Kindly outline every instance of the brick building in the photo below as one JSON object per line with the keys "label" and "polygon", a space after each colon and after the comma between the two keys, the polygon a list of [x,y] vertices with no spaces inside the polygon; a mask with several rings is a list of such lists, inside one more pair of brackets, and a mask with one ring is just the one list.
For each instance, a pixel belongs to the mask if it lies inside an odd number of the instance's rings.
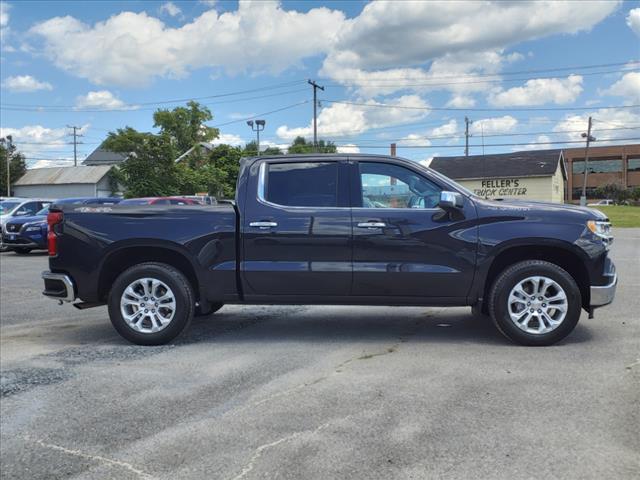
{"label": "brick building", "polygon": [[[595,192],[597,188],[609,184],[617,184],[623,187],[640,187],[640,144],[632,144],[628,145],[608,146],[592,146],[589,150],[589,157],[586,195],[588,200],[594,200],[598,198]],[[568,173],[566,195],[565,201],[573,203],[579,203],[584,179],[584,148],[562,149]]]}

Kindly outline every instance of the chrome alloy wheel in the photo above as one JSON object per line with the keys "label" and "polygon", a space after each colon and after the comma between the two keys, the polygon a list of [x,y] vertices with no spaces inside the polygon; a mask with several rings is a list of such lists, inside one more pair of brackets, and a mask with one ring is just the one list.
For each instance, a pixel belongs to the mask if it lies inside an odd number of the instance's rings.
{"label": "chrome alloy wheel", "polygon": [[152,278],[140,278],[128,285],[123,292],[121,296],[120,306],[122,317],[133,330],[142,333],[153,333],[161,331],[169,325],[175,315],[176,307],[176,299],[172,290],[162,281]]}
{"label": "chrome alloy wheel", "polygon": [[532,276],[526,278],[515,285],[508,296],[508,311],[512,322],[520,329],[531,334],[545,334],[555,330],[563,321],[568,311],[568,301],[566,293],[556,281],[544,276]]}

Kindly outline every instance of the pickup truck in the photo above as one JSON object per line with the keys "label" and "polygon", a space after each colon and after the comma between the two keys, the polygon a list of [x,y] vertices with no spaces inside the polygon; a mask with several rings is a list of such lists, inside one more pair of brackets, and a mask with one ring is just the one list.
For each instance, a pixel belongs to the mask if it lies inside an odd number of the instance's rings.
{"label": "pickup truck", "polygon": [[492,201],[480,198],[448,178],[417,163],[393,156],[335,155],[261,156],[241,160],[235,201],[211,206],[167,206],[141,205],[87,206],[53,205],[48,216],[49,271],[44,272],[45,296],[83,308],[107,304],[112,325],[126,340],[143,345],[166,344],[182,332],[195,315],[209,315],[227,304],[322,304],[417,306],[471,306],[476,315],[490,315],[498,329],[508,338],[523,345],[550,345],[566,337],[575,328],[583,308],[592,318],[594,309],[613,302],[617,281],[615,267],[608,254],[612,240],[609,221],[603,213],[584,207],[530,202]]}

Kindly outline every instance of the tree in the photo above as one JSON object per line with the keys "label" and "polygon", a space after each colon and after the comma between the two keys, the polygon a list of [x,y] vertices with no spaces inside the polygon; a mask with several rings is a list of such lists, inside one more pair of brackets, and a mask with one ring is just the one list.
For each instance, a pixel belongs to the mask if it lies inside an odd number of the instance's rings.
{"label": "tree", "polygon": [[139,132],[130,127],[110,133],[101,146],[110,151],[122,153],[127,155],[127,159],[122,162],[118,171],[115,175],[117,179],[126,189],[125,196],[130,198],[135,197],[175,195],[180,193],[177,167],[174,161],[176,157],[176,151],[167,133],[157,135]]}
{"label": "tree", "polygon": [[16,148],[13,144],[10,149],[4,144],[0,144],[0,195],[6,195],[7,191],[7,157],[9,157],[10,183],[13,184],[27,172],[26,164],[24,155],[16,151]]}
{"label": "tree", "polygon": [[223,144],[215,147],[209,154],[209,167],[212,173],[211,177],[212,181],[210,185],[209,192],[219,198],[233,198],[235,195],[236,184],[239,171],[240,159],[244,156],[249,156],[246,151],[238,147]]}
{"label": "tree", "polygon": [[[316,150],[312,142],[307,142],[304,137],[298,136],[294,140],[288,151],[289,154],[293,154],[316,153]],[[333,142],[323,140],[319,140],[318,143],[317,153],[335,153],[337,152],[337,148]]]}
{"label": "tree", "polygon": [[595,192],[596,196],[600,198],[611,199],[617,204],[621,204],[631,197],[631,191],[623,186],[617,183],[611,183],[597,188]]}
{"label": "tree", "polygon": [[154,122],[154,127],[160,128],[160,135],[165,134],[169,136],[179,155],[185,152],[192,147],[200,142],[208,142],[219,137],[219,130],[212,127],[205,126],[204,123],[213,119],[213,116],[210,110],[196,102],[191,101],[187,103],[187,107],[177,107],[172,110],[160,109],[155,112],[153,116]]}

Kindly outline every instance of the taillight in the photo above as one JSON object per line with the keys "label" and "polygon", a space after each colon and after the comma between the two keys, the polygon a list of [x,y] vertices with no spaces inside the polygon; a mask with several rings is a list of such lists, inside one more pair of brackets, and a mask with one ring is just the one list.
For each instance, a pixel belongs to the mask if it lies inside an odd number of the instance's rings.
{"label": "taillight", "polygon": [[59,224],[63,222],[63,212],[55,211],[50,211],[47,216],[47,221],[48,227],[47,236],[48,252],[49,256],[56,256],[58,252],[57,237],[54,227]]}

